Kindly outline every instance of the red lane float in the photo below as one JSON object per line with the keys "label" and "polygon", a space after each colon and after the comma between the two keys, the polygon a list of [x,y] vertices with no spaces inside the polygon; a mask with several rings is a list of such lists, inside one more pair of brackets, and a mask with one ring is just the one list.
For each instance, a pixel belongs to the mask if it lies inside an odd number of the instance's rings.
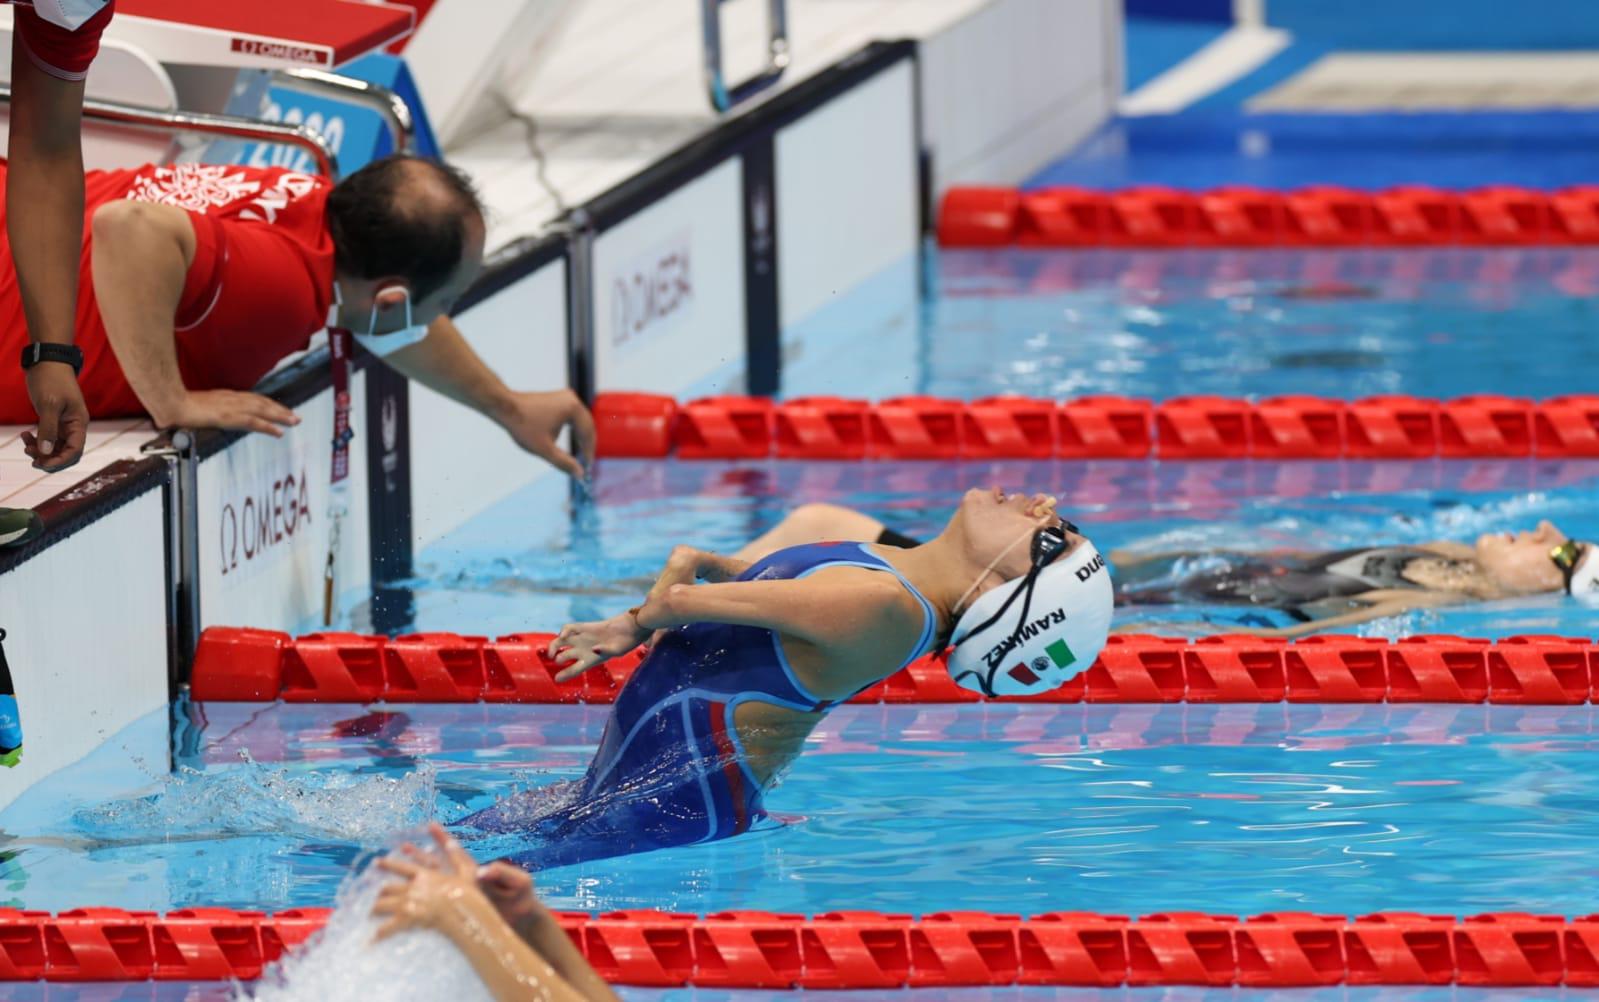
{"label": "red lane float", "polygon": [[1278,396],[1257,402],[1214,396],[1184,396],[1160,403],[1118,396],[1092,396],[1059,402],[1012,396],[992,397],[970,402],[923,396],[899,397],[875,403],[834,397],[809,397],[780,402],[758,397],[716,396],[679,404],[668,397],[637,393],[601,393],[594,402],[600,457],[711,459],[884,460],[1119,459],[1246,459],[1599,458],[1599,395],[1558,397],[1542,403],[1488,394],[1437,401],[1397,395],[1372,396],[1351,402],[1307,396]]}
{"label": "red lane float", "polygon": [[[561,913],[559,924],[599,973],[613,983],[635,986],[812,989],[1043,985],[1095,987],[1181,985],[1268,987],[1351,985],[1593,986],[1599,979],[1599,919],[1496,913],[1464,918],[1392,912],[1349,918],[1301,913],[1273,913],[1245,919],[1177,911],[1130,919],[1076,911],[1027,917],[946,911],[919,917],[851,911],[809,917],[742,910],[705,916],[646,911],[601,914]],[[327,909],[304,909],[270,915],[204,907],[166,915],[94,907],[59,914],[0,910],[0,981],[249,980],[326,923]]]}
{"label": "red lane float", "polygon": [[1147,186],[1108,192],[1069,187],[1022,191],[1000,188],[951,188],[942,201],[938,224],[939,244],[953,248],[1000,247],[1109,247],[1416,246],[1584,244],[1599,243],[1599,186],[1578,186],[1550,192],[1503,185],[1458,192],[1410,184],[1373,193],[1323,184],[1280,193],[1245,187],[1226,187],[1199,192]]}
{"label": "red lane float", "polygon": [[[1328,635],[1294,641],[1238,635],[1186,639],[1114,634],[1094,664],[1060,689],[1022,701],[1049,703],[1278,703],[1491,703],[1511,705],[1574,705],[1592,701],[1599,676],[1599,643],[1587,638],[1524,636],[1495,641],[1431,634],[1399,640]],[[299,638],[264,630],[212,627],[202,634],[192,674],[192,698],[204,701],[369,702],[425,703],[486,702],[543,704],[612,702],[642,659],[638,650],[614,659],[564,684],[553,681],[557,668],[544,652],[553,634],[527,633],[493,639],[438,633],[396,637],[316,633]],[[850,700],[865,705],[982,702],[982,696],[954,685],[938,656],[925,656]]]}

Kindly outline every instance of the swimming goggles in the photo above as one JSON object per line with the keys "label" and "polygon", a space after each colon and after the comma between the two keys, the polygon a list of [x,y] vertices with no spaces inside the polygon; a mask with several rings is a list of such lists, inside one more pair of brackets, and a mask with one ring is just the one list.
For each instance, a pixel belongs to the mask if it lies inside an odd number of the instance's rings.
{"label": "swimming goggles", "polygon": [[1573,577],[1583,555],[1583,543],[1569,539],[1549,550],[1549,557],[1563,575],[1565,589],[1568,594],[1571,592]]}
{"label": "swimming goggles", "polygon": [[[1081,537],[1082,533],[1074,523],[1062,518],[1058,524],[1035,530],[1031,535],[1030,566],[1020,586],[1014,589],[992,616],[973,628],[951,646],[957,647],[989,628],[1002,617],[1018,597],[1023,597],[1022,610],[1017,619],[1018,629],[1025,623],[1038,577],[1044,569],[1070,550],[1069,536]],[[1026,536],[1024,535],[997,556],[968,591],[968,595],[1009,552]]]}

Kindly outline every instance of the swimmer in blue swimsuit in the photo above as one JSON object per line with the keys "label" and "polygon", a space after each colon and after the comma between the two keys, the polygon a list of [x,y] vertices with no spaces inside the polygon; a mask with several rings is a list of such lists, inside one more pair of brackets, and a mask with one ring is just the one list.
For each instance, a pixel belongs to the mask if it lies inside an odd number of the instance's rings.
{"label": "swimmer in blue swimsuit", "polygon": [[648,655],[619,694],[587,775],[554,804],[547,790],[511,797],[458,823],[482,833],[527,835],[532,845],[508,858],[532,870],[738,835],[766,816],[764,799],[776,776],[800,754],[806,736],[832,708],[954,638],[948,669],[960,684],[992,694],[1026,693],[1055,687],[1089,665],[1106,639],[1112,598],[1104,562],[1075,528],[1055,515],[1053,497],[1008,495],[998,489],[968,492],[945,531],[914,550],[859,543],[817,543],[779,550],[752,564],[679,546],[642,605],[604,622],[569,624],[550,645],[563,681],[655,637]]}

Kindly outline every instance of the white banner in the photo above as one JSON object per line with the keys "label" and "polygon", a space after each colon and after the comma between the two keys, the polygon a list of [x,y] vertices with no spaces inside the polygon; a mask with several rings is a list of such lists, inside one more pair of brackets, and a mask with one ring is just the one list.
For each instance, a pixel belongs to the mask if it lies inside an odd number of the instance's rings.
{"label": "white banner", "polygon": [[[295,410],[302,422],[279,439],[252,433],[198,465],[199,566],[202,626],[227,625],[298,631],[319,627],[323,613],[324,575],[329,539],[329,487],[333,426],[333,392],[329,388]],[[367,500],[366,429],[360,426],[365,416],[365,372],[352,373],[350,472],[337,564],[336,589],[340,596],[367,591],[370,575]]]}
{"label": "white banner", "polygon": [[742,391],[746,328],[741,160],[733,158],[597,237],[594,244],[595,341],[594,366],[596,390],[639,390],[678,396],[699,392]]}

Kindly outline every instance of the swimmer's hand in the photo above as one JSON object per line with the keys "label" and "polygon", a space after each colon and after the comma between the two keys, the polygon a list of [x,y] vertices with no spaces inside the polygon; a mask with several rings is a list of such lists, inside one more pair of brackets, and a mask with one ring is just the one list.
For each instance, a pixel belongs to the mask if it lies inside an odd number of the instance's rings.
{"label": "swimmer's hand", "polygon": [[400,878],[381,889],[373,908],[373,917],[386,920],[375,936],[379,941],[398,933],[415,929],[432,929],[449,935],[467,912],[494,908],[478,886],[476,861],[435,821],[429,829],[436,845],[431,851],[424,851],[409,843],[376,864],[379,868]]}
{"label": "swimmer's hand", "polygon": [[497,861],[480,867],[477,873],[478,886],[484,895],[496,908],[503,919],[513,928],[522,932],[551,917],[551,912],[536,898],[532,877],[527,871],[504,861]]}
{"label": "swimmer's hand", "polygon": [[[517,444],[579,481],[584,481],[593,465],[596,431],[592,416],[575,393],[568,389],[548,392],[514,393],[509,396],[507,406],[497,414],[498,420]],[[569,453],[558,444],[559,435],[569,427],[572,434],[573,453]]]}
{"label": "swimmer's hand", "polygon": [[556,682],[565,682],[610,659],[627,653],[637,647],[649,636],[649,632],[640,628],[631,614],[623,613],[604,621],[567,624],[548,645],[546,653],[561,669],[555,676]]}

